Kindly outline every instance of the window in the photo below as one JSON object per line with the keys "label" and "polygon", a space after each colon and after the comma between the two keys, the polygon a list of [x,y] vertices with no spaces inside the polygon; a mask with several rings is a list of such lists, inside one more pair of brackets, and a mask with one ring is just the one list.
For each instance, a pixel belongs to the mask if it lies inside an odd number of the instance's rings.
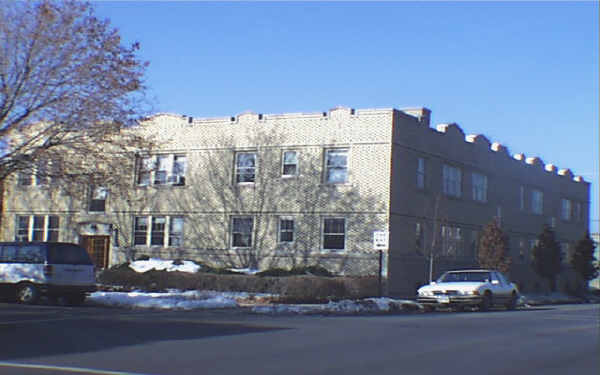
{"label": "window", "polygon": [[327,183],[334,184],[342,184],[348,182],[348,149],[329,149],[331,150],[326,150],[325,177]]}
{"label": "window", "polygon": [[185,185],[185,176],[187,167],[186,156],[182,155],[158,155],[156,156],[143,157],[138,159],[137,168],[138,172],[136,181],[139,186],[158,185],[166,185],[181,186]]}
{"label": "window", "polygon": [[294,240],[294,222],[293,218],[288,218],[282,217],[279,221],[279,243],[292,243]]}
{"label": "window", "polygon": [[535,214],[542,214],[543,212],[543,191],[533,189],[531,193],[531,212]]}
{"label": "window", "polygon": [[454,197],[461,197],[462,178],[461,169],[447,165],[443,165],[443,190],[444,194]]}
{"label": "window", "polygon": [[298,173],[298,168],[297,151],[286,151],[283,153],[282,168],[282,176],[285,177],[296,176]]}
{"label": "window", "polygon": [[426,188],[425,187],[425,159],[423,158],[419,158],[417,159],[417,163],[416,182],[417,188],[422,189]]}
{"label": "window", "polygon": [[178,247],[183,245],[183,238],[184,218],[180,217],[162,216],[139,216],[134,218],[134,245],[139,246],[158,246],[165,247],[165,243],[169,247]]}
{"label": "window", "polygon": [[346,231],[344,218],[324,218],[323,221],[323,226],[322,241],[324,250],[345,250],[345,235]]}
{"label": "window", "polygon": [[233,217],[232,220],[232,229],[231,233],[232,243],[232,247],[237,248],[247,248],[252,247],[253,217]]}
{"label": "window", "polygon": [[148,221],[148,217],[136,217],[134,221],[134,245],[147,245]]}
{"label": "window", "polygon": [[181,186],[185,185],[185,175],[187,167],[187,161],[186,156],[179,155],[175,155],[174,157],[172,174],[169,179],[169,182],[177,186]]}
{"label": "window", "polygon": [[25,215],[23,216],[17,216],[15,236],[15,241],[24,242],[32,241],[49,242],[58,242],[59,236],[59,217],[52,215]]}
{"label": "window", "polygon": [[106,201],[108,193],[107,189],[103,187],[95,187],[91,189],[91,193],[89,205],[89,212],[105,212],[106,206]]}
{"label": "window", "polygon": [[256,175],[256,153],[252,152],[245,152],[236,154],[235,175],[235,183],[254,183]]}
{"label": "window", "polygon": [[27,171],[19,171],[17,177],[17,185],[22,186],[29,186],[33,185],[31,172]]}
{"label": "window", "polygon": [[561,199],[561,219],[567,221],[571,220],[572,210],[572,202],[568,199]]}
{"label": "window", "polygon": [[441,229],[442,245],[442,251],[443,255],[450,256],[454,257],[462,254],[463,250],[462,245],[462,233],[460,228],[444,225],[443,224]]}
{"label": "window", "polygon": [[568,265],[569,264],[570,256],[570,252],[569,254],[570,248],[569,243],[563,242],[561,243],[560,244],[561,257],[561,261],[564,265]]}
{"label": "window", "polygon": [[524,211],[525,209],[525,188],[524,186],[520,186],[520,210]]}
{"label": "window", "polygon": [[421,254],[423,253],[424,247],[424,233],[423,224],[419,222],[417,222],[415,226],[415,243],[416,251]]}
{"label": "window", "polygon": [[471,230],[471,241],[470,254],[467,254],[471,257],[475,257],[478,251],[479,241],[479,231],[475,230]]}
{"label": "window", "polygon": [[473,200],[481,202],[487,202],[487,191],[488,185],[487,180],[487,176],[477,173],[472,173],[472,190]]}
{"label": "window", "polygon": [[575,202],[574,206],[574,210],[573,215],[574,219],[578,221],[582,221],[583,220],[582,209],[582,204],[579,202]]}
{"label": "window", "polygon": [[170,221],[169,228],[169,241],[168,245],[171,247],[179,247],[183,245],[183,233],[184,219],[181,217],[172,217]]}
{"label": "window", "polygon": [[150,238],[151,239],[150,246],[164,246],[165,242],[166,218],[161,216],[153,216],[152,219],[151,233]]}
{"label": "window", "polygon": [[527,252],[526,243],[525,239],[522,239],[522,237],[519,241],[519,258],[522,264],[525,261],[527,257]]}
{"label": "window", "polygon": [[160,155],[162,156],[157,156],[156,163],[156,169],[154,175],[154,185],[163,185],[167,183],[167,177],[169,169],[169,157],[164,155]]}

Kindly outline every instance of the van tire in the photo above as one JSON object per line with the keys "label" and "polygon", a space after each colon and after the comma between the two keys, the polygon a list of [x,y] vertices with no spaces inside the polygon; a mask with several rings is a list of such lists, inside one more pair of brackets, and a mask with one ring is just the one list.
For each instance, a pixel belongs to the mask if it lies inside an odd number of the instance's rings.
{"label": "van tire", "polygon": [[37,288],[33,284],[29,283],[25,283],[17,285],[16,295],[16,299],[18,303],[25,304],[33,304],[37,302],[39,298],[39,292]]}

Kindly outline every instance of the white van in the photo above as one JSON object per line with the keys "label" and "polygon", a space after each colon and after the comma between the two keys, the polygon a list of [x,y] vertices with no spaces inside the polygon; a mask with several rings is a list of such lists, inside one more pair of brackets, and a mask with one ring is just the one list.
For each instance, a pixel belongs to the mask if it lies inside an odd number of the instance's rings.
{"label": "white van", "polygon": [[95,291],[95,272],[93,262],[85,249],[78,245],[69,243],[13,242],[0,242],[0,292],[5,295],[9,295],[16,298],[19,303],[34,304],[42,294],[52,298],[64,297],[67,303],[76,305],[83,303],[88,293]]}

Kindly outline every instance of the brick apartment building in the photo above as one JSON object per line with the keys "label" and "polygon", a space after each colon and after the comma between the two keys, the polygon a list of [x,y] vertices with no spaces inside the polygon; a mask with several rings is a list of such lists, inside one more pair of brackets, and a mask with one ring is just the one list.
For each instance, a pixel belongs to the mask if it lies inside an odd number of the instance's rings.
{"label": "brick apartment building", "polygon": [[1,236],[6,240],[72,241],[84,244],[100,266],[105,267],[144,255],[167,258],[192,259],[220,266],[269,268],[305,264],[319,264],[334,272],[349,275],[373,275],[379,271],[378,253],[373,250],[373,232],[389,230],[389,246],[382,259],[389,295],[413,296],[417,285],[428,279],[428,256],[435,253],[434,276],[446,269],[476,266],[477,239],[484,225],[496,218],[509,235],[513,264],[510,276],[528,291],[543,284],[529,267],[529,254],[544,224],[553,226],[565,253],[588,230],[589,184],[569,171],[520,154],[510,155],[504,146],[490,142],[484,135],[466,136],[457,124],[442,124],[432,129],[429,109],[362,109],[337,108],[321,113],[293,113],[270,115],[246,113],[234,117],[201,119],[162,113],[145,120],[136,131],[154,136],[160,148],[149,155],[140,149],[130,175],[131,190],[124,194],[111,193],[110,186],[91,187],[85,196],[60,195],[58,187],[26,174],[6,183]]}

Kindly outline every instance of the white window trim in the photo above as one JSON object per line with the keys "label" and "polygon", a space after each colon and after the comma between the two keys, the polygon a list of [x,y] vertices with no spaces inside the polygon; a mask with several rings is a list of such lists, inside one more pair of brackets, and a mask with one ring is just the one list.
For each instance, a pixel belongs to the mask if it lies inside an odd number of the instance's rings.
{"label": "white window trim", "polygon": [[[255,221],[255,217],[250,215],[234,215],[236,216],[231,216],[229,233],[230,239],[230,245],[231,249],[249,249],[253,248],[255,239],[254,233],[255,225],[256,225]],[[233,222],[235,218],[242,219],[252,219],[252,226],[250,230],[250,246],[234,246],[234,226]]]}
{"label": "white window trim", "polygon": [[[278,238],[278,244],[283,245],[291,245],[295,243],[296,239],[296,220],[294,217],[290,216],[280,216],[278,220],[278,230],[277,234]],[[281,238],[282,231],[281,226],[281,221],[283,220],[287,220],[292,221],[293,225],[292,236],[292,241],[282,241]],[[291,232],[288,230],[286,230],[286,232]]]}
{"label": "white window trim", "polygon": [[442,190],[444,195],[455,198],[462,198],[462,171],[459,167],[447,164],[444,164],[442,168]]}
{"label": "white window trim", "polygon": [[[296,150],[283,150],[281,156],[281,177],[284,178],[291,178],[298,177],[300,173],[299,168],[299,152]],[[289,152],[293,152],[296,154],[295,173],[293,174],[285,174],[285,154]]]}
{"label": "white window trim", "polygon": [[417,188],[421,190],[425,189],[426,185],[426,162],[425,158],[419,157],[417,159],[416,180],[416,184]]}
{"label": "white window trim", "polygon": [[472,175],[471,183],[472,181],[472,199],[477,202],[486,203],[488,200],[488,179],[486,175],[476,172],[472,172],[471,177]]}
{"label": "white window trim", "polygon": [[40,214],[31,214],[27,215],[16,215],[15,220],[15,233],[14,238],[17,239],[17,233],[19,229],[19,217],[28,217],[27,237],[27,241],[33,241],[34,233],[34,217],[44,217],[43,227],[42,242],[47,242],[48,240],[50,230],[49,226],[50,222],[50,217],[58,217],[59,222],[58,228],[56,228],[57,232],[58,232],[57,241],[60,241],[60,216],[56,215]]}
{"label": "white window trim", "polygon": [[[134,247],[143,248],[178,248],[182,246],[169,246],[170,226],[172,218],[183,218],[182,243],[185,241],[185,217],[177,215],[135,215],[133,218],[133,231],[132,242]],[[163,245],[151,245],[152,231],[152,224],[154,218],[165,218],[165,229],[163,235]],[[147,219],[147,228],[145,236],[146,238],[145,244],[135,244],[135,224],[136,218],[140,218],[142,217]]]}
{"label": "white window trim", "polygon": [[[182,153],[174,153],[172,154],[156,154],[143,156],[139,156],[136,162],[136,170],[135,183],[137,187],[143,187],[152,186],[156,187],[177,186],[185,186],[185,178],[188,172],[187,155]],[[156,184],[156,174],[159,170],[159,158],[163,157],[167,157],[166,166],[166,170],[165,183]],[[174,170],[175,168],[175,157],[182,157],[186,159],[185,168],[182,174],[176,174]],[[139,180],[142,171],[149,173],[149,179],[148,183],[140,183]],[[146,169],[144,165],[145,160],[150,160],[151,168]]]}
{"label": "white window trim", "polygon": [[[346,217],[334,216],[326,216],[321,218],[321,228],[320,232],[321,236],[321,251],[327,253],[342,253],[347,251],[348,239],[348,221]],[[344,245],[343,249],[328,249],[324,248],[325,242],[325,219],[335,219],[344,220]]]}
{"label": "white window trim", "polygon": [[[233,180],[234,184],[239,185],[252,185],[256,184],[257,180],[257,172],[259,167],[259,163],[258,152],[254,150],[249,150],[247,151],[236,151],[234,155],[234,159]],[[254,154],[254,180],[250,181],[238,182],[238,156],[242,154]]]}
{"label": "white window trim", "polygon": [[[350,172],[351,168],[350,164],[351,158],[350,147],[332,147],[328,148],[325,148],[324,152],[323,165],[323,175],[322,180],[325,185],[346,185],[350,184]],[[346,167],[345,165],[346,176],[345,181],[341,182],[332,182],[328,181],[328,173],[329,169],[327,165],[329,151],[335,152],[336,151],[346,151]]]}

